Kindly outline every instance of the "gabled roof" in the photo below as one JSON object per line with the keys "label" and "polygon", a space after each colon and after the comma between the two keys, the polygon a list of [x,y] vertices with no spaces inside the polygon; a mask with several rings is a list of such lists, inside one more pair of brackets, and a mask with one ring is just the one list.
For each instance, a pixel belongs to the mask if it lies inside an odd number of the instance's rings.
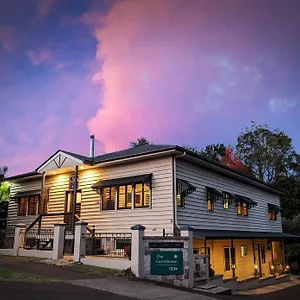
{"label": "gabled roof", "polygon": [[160,152],[168,150],[175,150],[176,146],[177,145],[142,145],[144,146],[140,146],[123,150],[109,153],[94,157],[93,163],[96,164],[115,160],[120,159],[137,156],[139,155],[143,155],[147,154]]}

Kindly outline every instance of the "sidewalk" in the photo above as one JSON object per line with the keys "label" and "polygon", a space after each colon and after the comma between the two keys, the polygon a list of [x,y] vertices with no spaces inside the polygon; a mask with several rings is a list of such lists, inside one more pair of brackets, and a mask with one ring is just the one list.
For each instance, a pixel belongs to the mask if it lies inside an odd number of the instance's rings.
{"label": "sidewalk", "polygon": [[109,292],[137,299],[149,299],[153,300],[157,299],[164,300],[205,300],[212,300],[216,299],[207,296],[196,294],[175,289],[164,287],[149,283],[131,281],[123,279],[111,278],[98,278],[94,279],[86,279],[71,281],[69,281],[71,284],[79,286],[86,287]]}

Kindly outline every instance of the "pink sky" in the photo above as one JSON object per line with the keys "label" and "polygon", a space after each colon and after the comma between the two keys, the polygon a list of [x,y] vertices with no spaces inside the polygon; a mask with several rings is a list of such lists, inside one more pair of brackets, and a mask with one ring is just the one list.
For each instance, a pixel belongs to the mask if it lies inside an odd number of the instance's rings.
{"label": "pink sky", "polygon": [[[70,0],[19,2],[19,7],[6,0],[0,3],[0,19],[6,22],[5,26],[0,24],[0,100],[3,104],[2,125],[0,129],[0,165],[8,165],[10,175],[33,170],[58,149],[63,149],[88,156],[89,142],[89,133],[96,133],[96,154],[127,148],[130,142],[143,135],[154,143],[188,145],[201,148],[211,143],[235,144],[238,133],[253,121],[260,123],[267,122],[286,131],[300,150],[300,141],[294,125],[299,123],[299,69],[298,56],[300,46],[295,37],[300,29],[296,8],[284,10],[281,2],[276,0],[263,2],[255,0],[240,5],[241,1],[187,0],[155,0],[85,1],[75,7]],[[270,3],[274,3],[272,12],[269,8]]]}

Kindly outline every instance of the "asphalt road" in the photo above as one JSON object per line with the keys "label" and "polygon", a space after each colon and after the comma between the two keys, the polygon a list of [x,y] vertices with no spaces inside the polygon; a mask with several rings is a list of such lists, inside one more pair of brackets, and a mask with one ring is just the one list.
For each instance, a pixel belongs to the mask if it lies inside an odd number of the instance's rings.
{"label": "asphalt road", "polygon": [[85,299],[92,300],[135,300],[132,298],[130,298],[103,291],[80,287],[62,283],[30,283],[12,282],[0,281],[0,299],[7,300],[57,300],[61,299],[66,300],[81,300]]}

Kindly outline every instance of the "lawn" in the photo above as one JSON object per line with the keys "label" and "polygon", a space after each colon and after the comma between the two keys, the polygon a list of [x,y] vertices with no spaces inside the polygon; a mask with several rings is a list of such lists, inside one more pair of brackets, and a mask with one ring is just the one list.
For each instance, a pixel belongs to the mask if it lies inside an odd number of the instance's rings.
{"label": "lawn", "polygon": [[45,277],[29,273],[15,271],[3,268],[0,268],[0,281],[11,281],[26,282],[30,283],[35,282],[33,283],[44,282],[56,282],[60,281],[58,279]]}

